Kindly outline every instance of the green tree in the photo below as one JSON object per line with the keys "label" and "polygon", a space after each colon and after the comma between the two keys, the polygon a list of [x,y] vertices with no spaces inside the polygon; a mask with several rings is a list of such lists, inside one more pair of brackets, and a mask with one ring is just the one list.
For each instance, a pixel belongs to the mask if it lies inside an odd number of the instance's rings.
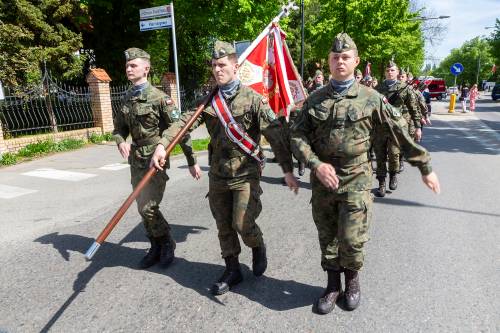
{"label": "green tree", "polygon": [[499,80],[500,62],[500,20],[497,18],[496,20],[495,29],[491,36],[490,43],[492,50],[491,48],[491,53],[493,57],[494,63],[495,63],[497,67],[497,71],[493,74],[490,80],[497,81]]}
{"label": "green tree", "polygon": [[64,79],[74,78],[80,76],[85,57],[80,56],[76,53],[82,46],[82,38],[77,25],[73,18],[80,15],[80,8],[78,3],[70,0],[0,0],[0,80],[9,85],[19,85],[37,81],[41,75],[41,65],[45,61],[48,67],[55,74]]}
{"label": "green tree", "polygon": [[[455,63],[461,63],[464,67],[464,72],[457,76],[457,84],[471,84],[476,83],[478,78],[479,86],[483,79],[488,79],[491,74],[491,68],[494,63],[494,59],[492,55],[492,49],[491,44],[488,40],[477,37],[465,42],[460,48],[452,49],[450,54],[441,62],[438,68],[432,71],[431,75],[443,77],[446,79],[447,85],[453,85],[454,81],[454,77],[450,72],[450,67]],[[479,66],[479,77],[478,74],[478,64]]]}

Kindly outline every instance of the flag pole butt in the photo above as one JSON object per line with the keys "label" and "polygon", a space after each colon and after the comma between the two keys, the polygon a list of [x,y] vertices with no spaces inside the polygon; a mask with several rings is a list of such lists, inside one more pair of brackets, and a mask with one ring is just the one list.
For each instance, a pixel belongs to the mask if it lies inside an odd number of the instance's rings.
{"label": "flag pole butt", "polygon": [[101,244],[97,243],[99,242],[94,242],[90,247],[85,254],[86,259],[89,260],[92,258],[99,248]]}

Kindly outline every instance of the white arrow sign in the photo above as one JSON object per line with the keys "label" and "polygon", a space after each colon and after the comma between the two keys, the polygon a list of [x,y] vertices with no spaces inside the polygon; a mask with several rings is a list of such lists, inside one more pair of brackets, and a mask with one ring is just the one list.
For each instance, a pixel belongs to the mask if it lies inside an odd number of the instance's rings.
{"label": "white arrow sign", "polygon": [[458,66],[453,66],[454,69],[456,73],[460,73],[461,72],[461,68],[457,67]]}
{"label": "white arrow sign", "polygon": [[172,18],[170,17],[166,17],[164,18],[156,19],[152,20],[140,21],[140,31],[144,31],[160,29],[171,28],[172,26]]}

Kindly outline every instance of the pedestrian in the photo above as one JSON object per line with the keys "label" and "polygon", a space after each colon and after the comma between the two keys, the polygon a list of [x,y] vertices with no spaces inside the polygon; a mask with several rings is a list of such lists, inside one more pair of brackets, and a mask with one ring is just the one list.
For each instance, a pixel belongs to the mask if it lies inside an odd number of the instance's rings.
{"label": "pedestrian", "polygon": [[420,84],[420,90],[422,93],[422,94],[424,97],[427,109],[428,114],[428,118],[430,118],[432,109],[431,104],[431,95],[429,90],[428,85],[423,82],[421,83]]}
{"label": "pedestrian", "polygon": [[[126,76],[133,86],[126,92],[122,102],[122,108],[115,114],[113,135],[120,153],[130,163],[131,183],[135,189],[149,169],[150,160],[160,140],[162,132],[178,120],[180,114],[172,99],[164,93],[151,85],[147,80],[150,68],[150,55],[143,50],[136,48],[130,48],[125,51],[126,69]],[[149,182],[139,194],[136,200],[139,213],[151,244],[151,247],[145,257],[140,260],[139,267],[145,269],[159,262],[162,268],[167,268],[174,258],[175,242],[171,234],[169,225],[159,209],[159,205],[162,200],[168,177],[164,169],[154,175]],[[198,178],[201,172],[192,149],[190,136],[186,135],[180,144],[188,163],[190,173],[194,178]],[[130,134],[132,141],[132,145],[126,141]]]}
{"label": "pedestrian", "polygon": [[475,111],[475,107],[476,99],[480,98],[479,97],[479,93],[478,89],[477,84],[474,84],[470,90],[469,95],[470,107],[470,111],[473,112]]}
{"label": "pedestrian", "polygon": [[[403,117],[407,122],[407,129],[410,136],[417,141],[421,141],[421,116],[414,93],[411,88],[406,82],[398,81],[397,79],[399,72],[398,66],[392,60],[386,65],[385,80],[375,89],[380,93],[385,96],[391,105],[399,109]],[[382,197],[386,196],[386,181],[387,173],[389,173],[389,188],[393,191],[397,189],[398,184],[397,173],[403,172],[404,166],[401,151],[396,143],[390,138],[378,145],[374,145],[377,163],[377,168],[376,172],[379,185],[377,192],[377,196]],[[405,73],[402,78],[406,79]]]}
{"label": "pedestrian", "polygon": [[316,90],[320,88],[324,85],[324,78],[323,73],[320,69],[316,70],[312,85],[308,88],[308,92],[311,93]]}
{"label": "pedestrian", "polygon": [[466,110],[467,104],[467,100],[469,96],[469,91],[468,84],[464,84],[461,90],[461,94],[459,98],[462,108],[462,112],[465,113],[470,112]]}
{"label": "pedestrian", "polygon": [[356,69],[355,76],[355,78],[358,83],[361,82],[361,81],[363,77],[362,73],[360,69]]}
{"label": "pedestrian", "polygon": [[[225,271],[212,287],[212,294],[219,295],[225,293],[233,286],[241,282],[243,278],[238,257],[241,251],[238,235],[242,238],[244,244],[252,249],[252,267],[254,276],[261,276],[267,268],[266,248],[261,230],[255,222],[262,209],[261,198],[262,190],[260,186],[261,169],[264,157],[258,144],[262,134],[266,137],[285,175],[286,183],[297,192],[298,186],[297,181],[292,173],[292,163],[289,142],[285,140],[282,126],[269,106],[267,98],[256,93],[252,89],[241,84],[237,77],[238,59],[234,47],[228,42],[216,41],[213,50],[211,64],[218,88],[218,92],[204,111],[195,121],[190,131],[204,123],[211,138],[211,143],[208,198],[211,212],[216,222],[222,257],[226,265]],[[165,131],[159,144],[166,146],[194,114],[193,110],[182,115],[179,121]],[[161,170],[165,156],[165,149],[156,149],[152,162],[154,166]],[[234,131],[238,131],[239,141],[235,136]]]}
{"label": "pedestrian", "polygon": [[[372,170],[366,153],[374,141],[373,131],[387,138],[391,137],[400,144],[411,165],[418,167],[422,175],[423,182],[437,194],[440,190],[437,175],[431,170],[429,153],[422,147],[415,143],[408,134],[406,123],[399,110],[391,106],[384,97],[372,89],[360,85],[354,78],[354,70],[360,61],[354,41],[345,33],[336,35],[328,57],[332,79],[331,83],[310,95],[306,101],[292,129],[292,150],[311,170],[312,202],[312,213],[318,232],[321,255],[321,265],[328,275],[327,287],[316,303],[316,310],[321,314],[329,313],[334,307],[338,297],[343,293],[346,307],[350,311],[358,307],[361,295],[358,271],[362,269],[364,261],[364,243],[369,240],[368,231],[372,209],[372,197],[370,191],[372,180]],[[342,291],[341,276],[343,272],[345,280],[345,289]]]}

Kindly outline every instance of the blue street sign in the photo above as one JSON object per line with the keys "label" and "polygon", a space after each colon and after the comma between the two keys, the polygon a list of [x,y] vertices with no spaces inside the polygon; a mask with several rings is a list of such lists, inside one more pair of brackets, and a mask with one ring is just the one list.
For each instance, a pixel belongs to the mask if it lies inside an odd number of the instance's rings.
{"label": "blue street sign", "polygon": [[165,17],[163,18],[156,19],[150,20],[140,21],[140,32],[144,31],[160,29],[171,28],[172,26],[172,18],[170,17]]}
{"label": "blue street sign", "polygon": [[456,76],[460,74],[464,71],[464,68],[462,64],[460,63],[454,63],[450,68],[451,73]]}

